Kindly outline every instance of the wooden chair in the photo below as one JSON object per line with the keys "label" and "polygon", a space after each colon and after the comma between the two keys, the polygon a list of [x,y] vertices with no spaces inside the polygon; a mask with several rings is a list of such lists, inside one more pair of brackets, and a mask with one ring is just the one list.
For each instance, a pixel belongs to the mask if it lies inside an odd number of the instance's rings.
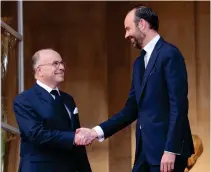
{"label": "wooden chair", "polygon": [[199,137],[198,135],[192,135],[193,140],[194,144],[194,149],[195,153],[188,159],[187,169],[186,167],[185,172],[189,172],[193,167],[195,164],[198,158],[199,158],[203,151],[203,146],[202,141]]}

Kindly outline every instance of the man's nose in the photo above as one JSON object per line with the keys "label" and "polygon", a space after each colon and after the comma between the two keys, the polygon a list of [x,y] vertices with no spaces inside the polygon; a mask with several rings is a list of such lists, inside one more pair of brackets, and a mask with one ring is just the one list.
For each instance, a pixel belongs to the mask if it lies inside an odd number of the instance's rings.
{"label": "man's nose", "polygon": [[59,69],[62,70],[66,69],[65,68],[64,64],[60,63],[59,65]]}
{"label": "man's nose", "polygon": [[126,31],[125,35],[125,39],[128,39],[128,33]]}
{"label": "man's nose", "polygon": [[125,35],[125,39],[129,39],[130,37],[130,35],[128,31],[126,31]]}

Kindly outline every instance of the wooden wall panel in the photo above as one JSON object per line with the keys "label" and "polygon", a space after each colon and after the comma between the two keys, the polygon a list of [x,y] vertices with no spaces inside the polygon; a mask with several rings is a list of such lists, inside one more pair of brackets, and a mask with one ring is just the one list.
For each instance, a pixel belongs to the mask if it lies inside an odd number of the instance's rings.
{"label": "wooden wall panel", "polygon": [[204,149],[203,153],[200,158],[196,164],[195,169],[194,167],[193,172],[204,171],[210,171],[210,2],[195,2],[196,6],[195,7],[196,14],[195,12],[196,19],[195,17],[196,40],[195,38],[196,44],[196,59],[195,57],[196,65],[196,84],[197,112],[197,118],[198,122],[196,134],[198,134],[202,140]]}
{"label": "wooden wall panel", "polygon": [[[108,84],[107,82],[108,90],[108,117],[112,116],[123,108],[126,102],[128,95],[130,87],[130,64],[129,47],[127,41],[124,40],[124,36],[125,32],[123,23],[125,16],[125,12],[127,9],[128,2],[121,2],[123,3],[115,2],[108,2],[106,8],[106,39],[107,61],[107,78]],[[109,172],[115,172],[117,171],[126,172],[130,171],[132,166],[131,161],[131,133],[130,126],[115,134],[115,136],[109,138]],[[118,8],[118,13],[116,12]]]}

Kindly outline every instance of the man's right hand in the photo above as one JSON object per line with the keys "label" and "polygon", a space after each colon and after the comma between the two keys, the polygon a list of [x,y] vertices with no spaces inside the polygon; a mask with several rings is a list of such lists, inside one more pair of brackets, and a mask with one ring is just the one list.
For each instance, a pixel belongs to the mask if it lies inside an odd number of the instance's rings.
{"label": "man's right hand", "polygon": [[76,145],[89,145],[98,137],[96,131],[94,129],[84,128],[80,128],[76,130],[75,137],[75,141],[74,141]]}

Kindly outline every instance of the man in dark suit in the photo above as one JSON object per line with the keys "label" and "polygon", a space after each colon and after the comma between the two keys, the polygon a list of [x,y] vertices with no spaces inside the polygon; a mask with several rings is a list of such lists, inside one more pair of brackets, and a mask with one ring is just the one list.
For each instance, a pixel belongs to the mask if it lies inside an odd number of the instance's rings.
{"label": "man in dark suit", "polygon": [[[187,73],[184,59],[178,48],[164,40],[158,33],[159,24],[157,15],[149,8],[142,5],[131,10],[127,15],[124,22],[126,31],[125,38],[130,40],[133,46],[141,50],[140,56],[135,61],[133,68],[132,84],[128,99],[124,108],[118,113],[106,121],[95,127],[91,130],[91,134],[86,136],[86,139],[80,140],[80,145],[84,145],[97,138],[101,141],[109,137],[130,124],[137,119],[136,134],[136,151],[133,172],[169,172],[173,171],[178,172],[183,172],[187,164],[187,160],[194,151],[192,137],[188,117],[188,92]],[[90,130],[83,128],[79,131],[86,130]]]}
{"label": "man in dark suit", "polygon": [[63,92],[58,89],[59,84],[64,80],[64,73],[65,67],[61,57],[58,53],[50,49],[45,49],[36,52],[32,59],[33,61],[33,66],[35,73],[35,79],[37,80],[33,87],[19,94],[14,101],[14,111],[21,134],[20,163],[19,168],[19,172],[91,172],[91,168],[88,159],[85,147],[83,146],[76,146],[78,140],[82,137],[81,132],[75,132],[80,126],[78,114],[78,110],[75,104],[73,97]]}

